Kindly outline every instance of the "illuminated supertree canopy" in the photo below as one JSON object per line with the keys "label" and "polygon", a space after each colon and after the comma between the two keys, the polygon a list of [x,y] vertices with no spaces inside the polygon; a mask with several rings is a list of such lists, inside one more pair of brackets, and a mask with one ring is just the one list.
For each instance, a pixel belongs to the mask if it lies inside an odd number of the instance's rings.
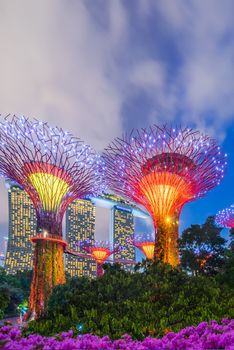
{"label": "illuminated supertree canopy", "polygon": [[111,255],[121,250],[121,248],[119,245],[115,245],[112,249],[110,242],[106,241],[102,241],[94,240],[96,241],[85,240],[87,241],[80,242],[80,247],[94,258],[96,262],[97,266],[97,277],[101,277],[104,273],[102,266],[109,257]]}
{"label": "illuminated supertree canopy", "polygon": [[147,259],[152,260],[154,259],[154,257],[155,243],[153,235],[145,234],[139,234],[134,237],[134,240],[131,240],[130,243],[132,244],[140,250],[141,250],[146,257]]}
{"label": "illuminated supertree canopy", "polygon": [[234,205],[229,206],[231,207],[222,210],[217,213],[215,219],[216,224],[221,227],[232,228],[234,228]]}
{"label": "illuminated supertree canopy", "polygon": [[159,127],[155,125],[147,129],[139,130],[121,138],[117,138],[105,149],[104,156],[106,167],[106,177],[110,188],[119,195],[143,205],[151,213],[155,228],[155,258],[175,266],[179,263],[177,243],[179,216],[184,204],[202,196],[219,184],[223,177],[226,164],[226,156],[214,140],[196,130],[184,128]]}
{"label": "illuminated supertree canopy", "polygon": [[13,116],[0,123],[0,174],[6,178],[18,183],[29,195],[35,207],[37,218],[37,237],[33,237],[34,247],[34,269],[29,306],[31,313],[37,316],[44,312],[51,291],[54,286],[65,282],[63,254],[66,243],[62,238],[62,221],[64,213],[71,202],[78,198],[83,198],[89,195],[96,195],[102,188],[102,178],[100,174],[100,157],[96,155],[92,148],[70,134],[57,127],[51,127],[46,123],[36,120],[32,121],[24,117]]}

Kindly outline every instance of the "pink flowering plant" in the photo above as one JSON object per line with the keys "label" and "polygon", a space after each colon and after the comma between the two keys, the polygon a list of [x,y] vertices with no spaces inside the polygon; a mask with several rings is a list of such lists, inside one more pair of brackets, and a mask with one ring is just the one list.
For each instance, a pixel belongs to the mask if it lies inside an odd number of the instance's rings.
{"label": "pink flowering plant", "polygon": [[72,330],[48,337],[36,334],[32,334],[24,338],[19,327],[7,326],[0,327],[0,348],[4,350],[47,350],[51,349],[56,350],[73,350],[77,349],[82,350],[170,350],[168,349],[179,350],[219,349],[234,350],[234,320],[223,319],[220,325],[215,321],[203,322],[196,326],[186,327],[177,333],[169,332],[161,338],[155,338],[147,337],[141,341],[132,339],[132,337],[126,334],[117,340],[111,340],[108,336],[100,337],[91,334],[87,334],[75,336]]}

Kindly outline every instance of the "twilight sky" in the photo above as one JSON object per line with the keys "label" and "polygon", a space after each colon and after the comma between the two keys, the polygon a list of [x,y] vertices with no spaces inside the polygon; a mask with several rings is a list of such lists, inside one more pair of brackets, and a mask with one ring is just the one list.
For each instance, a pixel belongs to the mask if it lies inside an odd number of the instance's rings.
{"label": "twilight sky", "polygon": [[[233,136],[234,132],[234,29],[233,22],[234,2],[227,0],[220,1],[212,0],[130,0],[126,1],[116,0],[42,0],[38,1],[24,0],[18,1],[0,0],[0,75],[1,79],[0,92],[0,109],[2,114],[11,113],[22,114],[44,120],[67,129],[100,151],[114,137],[120,135],[124,131],[157,123],[170,123],[196,127],[217,138],[229,155],[229,165],[227,174],[221,185],[210,193],[206,197],[188,205],[182,210],[181,229],[193,223],[202,223],[206,217],[229,205],[234,202],[233,178],[234,164]],[[7,190],[1,182],[0,193],[0,235],[7,235]]]}

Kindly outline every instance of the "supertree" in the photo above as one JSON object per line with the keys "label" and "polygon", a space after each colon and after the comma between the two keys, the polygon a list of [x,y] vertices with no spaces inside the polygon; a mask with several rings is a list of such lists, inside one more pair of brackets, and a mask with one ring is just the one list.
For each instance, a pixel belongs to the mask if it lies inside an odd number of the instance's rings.
{"label": "supertree", "polygon": [[111,255],[121,250],[121,246],[117,245],[112,248],[110,242],[106,241],[99,241],[97,240],[93,241],[87,240],[85,241],[79,243],[79,244],[82,249],[86,252],[91,255],[91,257],[95,259],[97,267],[97,277],[99,277],[103,276],[104,272],[103,268],[102,267],[105,262],[109,257]]}
{"label": "supertree", "polygon": [[134,239],[135,240],[129,240],[129,243],[133,244],[136,247],[143,252],[147,259],[151,260],[155,259],[154,258],[155,242],[153,237],[151,236],[153,235],[149,235],[143,234],[145,235],[136,235]]}
{"label": "supertree", "polygon": [[0,123],[0,173],[7,179],[17,182],[29,195],[35,207],[37,219],[37,236],[32,239],[34,246],[33,276],[29,304],[30,313],[34,318],[44,313],[51,291],[54,286],[65,282],[63,255],[66,244],[62,236],[62,221],[64,213],[69,205],[73,200],[97,193],[101,188],[99,172],[100,166],[100,158],[91,148],[70,134],[57,127],[50,127],[47,123],[35,120],[31,121],[24,117],[13,116]]}
{"label": "supertree", "polygon": [[232,205],[228,208],[224,209],[220,211],[216,214],[215,221],[217,225],[217,226],[229,228],[234,228],[234,205]]}
{"label": "supertree", "polygon": [[114,140],[106,149],[103,156],[106,164],[106,174],[107,182],[112,190],[120,195],[138,203],[144,206],[152,216],[155,229],[155,258],[175,266],[179,264],[178,250],[177,246],[179,217],[182,208],[185,203],[203,196],[217,185],[223,177],[226,164],[226,155],[222,153],[220,148],[214,140],[199,132],[188,128],[159,127],[155,125],[147,129],[142,129]]}

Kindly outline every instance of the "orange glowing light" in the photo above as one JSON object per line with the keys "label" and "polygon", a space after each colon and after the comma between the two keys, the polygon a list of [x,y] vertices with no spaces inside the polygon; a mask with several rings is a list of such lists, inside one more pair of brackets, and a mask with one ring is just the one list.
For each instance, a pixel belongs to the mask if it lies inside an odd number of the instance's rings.
{"label": "orange glowing light", "polygon": [[157,172],[155,171],[144,176],[139,183],[139,191],[145,198],[147,202],[147,208],[153,215],[156,220],[161,220],[164,218],[168,223],[170,220],[170,216],[177,210],[181,208],[183,204],[193,198],[195,194],[194,190],[193,185],[187,178],[171,172]]}
{"label": "orange glowing light", "polygon": [[154,251],[155,243],[153,242],[142,242],[135,245],[144,253],[147,258],[148,259],[153,260],[154,256]]}
{"label": "orange glowing light", "polygon": [[92,247],[91,252],[91,253],[93,257],[96,261],[98,263],[104,263],[105,261],[111,254],[110,250],[106,248],[100,247]]}

